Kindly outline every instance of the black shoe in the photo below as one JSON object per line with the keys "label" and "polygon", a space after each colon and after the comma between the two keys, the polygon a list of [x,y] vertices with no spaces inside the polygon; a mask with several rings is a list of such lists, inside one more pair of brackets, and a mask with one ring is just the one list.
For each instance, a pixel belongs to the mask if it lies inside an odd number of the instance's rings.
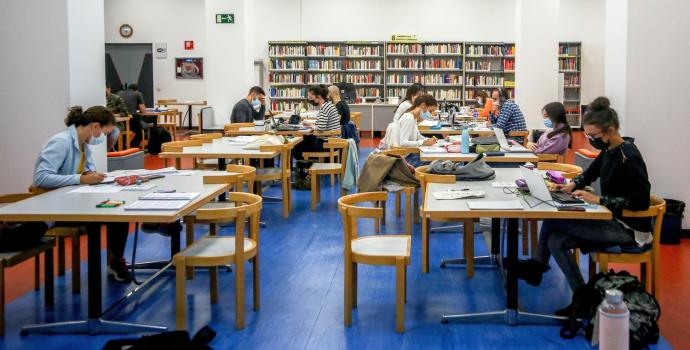
{"label": "black shoe", "polygon": [[112,259],[108,265],[108,276],[114,279],[115,281],[124,283],[129,282],[132,280],[129,270],[128,270],[126,262],[124,258],[116,261]]}
{"label": "black shoe", "polygon": [[539,286],[541,282],[543,273],[549,270],[549,266],[546,264],[544,264],[533,259],[526,260],[521,260],[518,262],[517,271],[518,278],[525,280],[529,284],[533,286]]}

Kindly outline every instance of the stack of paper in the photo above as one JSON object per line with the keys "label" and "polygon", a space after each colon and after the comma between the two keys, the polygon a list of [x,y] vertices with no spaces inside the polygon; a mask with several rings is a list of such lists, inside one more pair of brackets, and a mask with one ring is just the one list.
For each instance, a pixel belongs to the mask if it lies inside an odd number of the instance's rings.
{"label": "stack of paper", "polygon": [[426,126],[430,127],[435,126],[440,122],[437,120],[424,120],[418,124],[420,125],[418,126]]}
{"label": "stack of paper", "polygon": [[421,146],[419,148],[422,153],[447,153],[447,151],[446,149],[442,147],[428,146]]}
{"label": "stack of paper", "polygon": [[145,195],[139,198],[141,200],[172,200],[170,201],[181,200],[190,201],[194,199],[199,196],[199,192],[174,192],[170,193],[158,192],[153,192]]}
{"label": "stack of paper", "polygon": [[189,200],[139,200],[129,205],[125,206],[124,210],[178,210],[182,208],[189,203]]}
{"label": "stack of paper", "polygon": [[485,191],[477,191],[457,190],[449,189],[449,190],[433,192],[434,198],[438,200],[449,200],[469,198],[481,198],[485,196]]}

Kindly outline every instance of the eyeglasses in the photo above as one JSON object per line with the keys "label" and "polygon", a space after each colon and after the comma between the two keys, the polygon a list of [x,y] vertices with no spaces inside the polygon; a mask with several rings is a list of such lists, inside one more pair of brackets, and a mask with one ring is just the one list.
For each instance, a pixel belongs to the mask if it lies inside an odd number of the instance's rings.
{"label": "eyeglasses", "polygon": [[602,137],[608,130],[608,127],[607,127],[595,134],[589,134],[585,132],[585,136],[590,140],[591,140]]}

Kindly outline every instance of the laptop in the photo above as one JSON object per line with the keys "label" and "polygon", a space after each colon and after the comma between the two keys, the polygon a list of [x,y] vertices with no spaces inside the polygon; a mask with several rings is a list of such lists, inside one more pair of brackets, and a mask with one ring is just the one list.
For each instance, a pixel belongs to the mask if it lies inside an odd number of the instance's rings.
{"label": "laptop", "polygon": [[560,191],[550,192],[547,187],[543,177],[540,173],[521,166],[520,167],[522,175],[526,182],[531,195],[532,196],[544,202],[553,202],[555,206],[579,206],[587,204],[582,200],[574,197],[570,194]]}
{"label": "laptop", "polygon": [[502,151],[509,153],[532,153],[532,151],[528,149],[521,145],[510,145],[508,142],[502,129],[498,128],[494,128],[495,135]]}

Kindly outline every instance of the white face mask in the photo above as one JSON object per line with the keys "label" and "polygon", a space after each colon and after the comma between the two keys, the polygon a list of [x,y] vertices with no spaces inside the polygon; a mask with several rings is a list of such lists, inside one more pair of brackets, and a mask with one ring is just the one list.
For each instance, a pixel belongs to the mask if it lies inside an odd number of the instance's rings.
{"label": "white face mask", "polygon": [[93,132],[91,137],[89,140],[88,144],[91,145],[99,145],[105,142],[106,141],[106,137],[105,133],[101,132],[100,136],[95,136],[94,137]]}

